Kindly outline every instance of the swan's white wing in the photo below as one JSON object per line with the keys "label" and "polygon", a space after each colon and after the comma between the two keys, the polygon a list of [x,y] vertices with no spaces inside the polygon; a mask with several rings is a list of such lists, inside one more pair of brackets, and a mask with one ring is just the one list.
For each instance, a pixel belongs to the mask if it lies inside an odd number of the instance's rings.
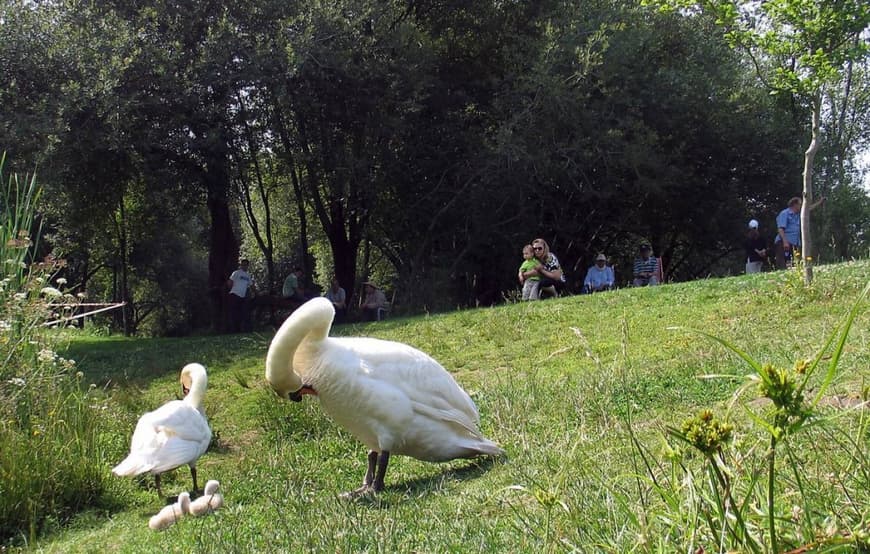
{"label": "swan's white wing", "polygon": [[363,371],[376,382],[384,382],[400,389],[412,402],[420,403],[445,412],[456,412],[456,419],[466,419],[474,427],[481,420],[474,402],[444,367],[427,354],[408,345],[396,342],[373,339],[360,338],[358,339],[344,339],[343,346],[347,347],[364,361]]}
{"label": "swan's white wing", "polygon": [[[136,459],[138,467],[132,471],[139,473],[145,472],[160,473],[195,460],[205,452],[211,439],[211,431],[205,418],[199,411],[183,401],[172,401],[151,412],[144,414],[138,422],[131,441],[131,451],[128,460]],[[127,460],[117,467],[123,466]]]}

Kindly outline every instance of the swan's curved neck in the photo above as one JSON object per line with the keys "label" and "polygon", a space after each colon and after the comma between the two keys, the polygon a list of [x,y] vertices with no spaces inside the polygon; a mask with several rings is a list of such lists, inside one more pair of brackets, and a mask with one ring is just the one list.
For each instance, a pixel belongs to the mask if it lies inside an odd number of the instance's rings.
{"label": "swan's curved neck", "polygon": [[266,378],[273,388],[280,393],[295,392],[301,389],[303,384],[301,378],[293,366],[294,357],[303,341],[322,341],[327,337],[334,315],[334,309],[330,301],[323,298],[316,298],[304,304],[295,311],[291,315],[282,325],[271,342],[266,359]]}
{"label": "swan's curved neck", "polygon": [[207,374],[203,371],[199,371],[191,374],[191,382],[189,391],[184,400],[198,410],[202,408],[203,401],[207,387]]}

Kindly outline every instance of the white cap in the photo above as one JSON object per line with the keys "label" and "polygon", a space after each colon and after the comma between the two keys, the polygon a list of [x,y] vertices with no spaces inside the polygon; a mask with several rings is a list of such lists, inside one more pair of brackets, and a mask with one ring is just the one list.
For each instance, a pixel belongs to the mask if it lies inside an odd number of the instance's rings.
{"label": "white cap", "polygon": [[753,219],[749,221],[748,226],[751,229],[756,229],[759,227],[759,223],[757,220]]}

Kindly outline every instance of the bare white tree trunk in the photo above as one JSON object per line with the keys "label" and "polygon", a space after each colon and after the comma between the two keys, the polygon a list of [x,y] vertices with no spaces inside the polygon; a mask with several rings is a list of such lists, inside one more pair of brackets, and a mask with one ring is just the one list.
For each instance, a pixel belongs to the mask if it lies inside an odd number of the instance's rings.
{"label": "bare white tree trunk", "polygon": [[812,119],[812,138],[810,144],[805,153],[803,179],[803,201],[800,214],[801,228],[802,258],[804,266],[804,275],[806,284],[810,284],[813,278],[812,263],[812,234],[810,222],[810,217],[813,201],[812,176],[814,158],[819,146],[821,99],[821,94],[817,94],[813,100]]}

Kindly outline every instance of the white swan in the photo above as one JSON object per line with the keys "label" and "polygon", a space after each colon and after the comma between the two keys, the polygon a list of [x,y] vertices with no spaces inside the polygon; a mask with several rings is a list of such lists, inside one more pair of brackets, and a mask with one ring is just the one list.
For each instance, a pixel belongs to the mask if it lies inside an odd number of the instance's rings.
{"label": "white swan", "polygon": [[328,334],[335,313],[332,304],[324,298],[314,298],[295,310],[277,332],[270,345],[266,360],[266,379],[279,396],[298,402],[304,394],[317,395],[326,413],[369,448],[368,467],[362,486],[351,495],[384,489],[384,477],[391,454],[407,455],[422,460],[435,462],[488,455],[501,457],[505,452],[478,430],[479,416],[473,401],[441,365],[425,353],[405,344],[369,338],[329,338]]}
{"label": "white swan", "polygon": [[184,399],[171,401],[151,412],[146,413],[139,419],[132,438],[130,454],[112,470],[115,475],[128,476],[149,472],[154,475],[158,493],[161,497],[160,474],[185,464],[189,465],[195,491],[197,487],[195,462],[207,450],[212,434],[204,414],[202,404],[207,385],[207,371],[201,364],[193,363],[183,367],[180,378]]}
{"label": "white swan", "polygon": [[189,513],[190,504],[191,504],[189,493],[183,491],[178,497],[177,502],[164,507],[156,514],[149,519],[149,528],[153,530],[163,530],[174,524],[186,514]]}
{"label": "white swan", "polygon": [[195,500],[190,502],[189,513],[195,516],[200,516],[220,509],[223,505],[223,497],[219,492],[219,482],[216,480],[210,480],[205,484],[203,495]]}

